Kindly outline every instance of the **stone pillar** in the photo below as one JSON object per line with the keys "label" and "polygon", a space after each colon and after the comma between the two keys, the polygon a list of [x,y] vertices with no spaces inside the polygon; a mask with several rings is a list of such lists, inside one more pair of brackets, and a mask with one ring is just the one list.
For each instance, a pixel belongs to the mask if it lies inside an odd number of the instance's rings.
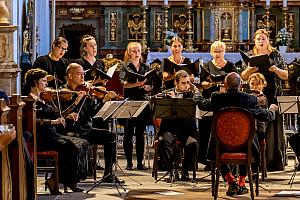
{"label": "stone pillar", "polygon": [[[10,18],[9,13],[12,13],[12,1],[8,0],[5,2],[0,0],[0,88],[5,90],[6,91],[8,95],[10,95],[17,92],[17,89],[16,78],[20,70],[16,63],[14,61],[14,54],[13,56],[14,50],[14,38],[13,33],[17,30],[17,26],[14,26],[10,25]],[[9,11],[8,13],[5,11]],[[8,5],[5,4],[7,3]],[[9,8],[11,9],[6,9]]]}

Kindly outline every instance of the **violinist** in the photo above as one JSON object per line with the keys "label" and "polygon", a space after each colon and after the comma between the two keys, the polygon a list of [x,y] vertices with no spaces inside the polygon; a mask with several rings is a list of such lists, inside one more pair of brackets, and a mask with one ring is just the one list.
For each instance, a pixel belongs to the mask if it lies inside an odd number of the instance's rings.
{"label": "violinist", "polygon": [[[197,130],[196,123],[195,119],[162,119],[160,127],[157,136],[159,139],[159,152],[161,157],[163,161],[166,165],[169,172],[173,169],[172,161],[177,158],[174,158],[174,149],[176,141],[179,141],[184,148],[184,159],[182,167],[182,175],[181,180],[185,181],[190,180],[188,171],[191,166],[195,166],[197,159],[197,154],[199,146],[197,139]],[[179,70],[175,75],[174,82],[175,88],[174,88],[164,92],[171,96],[169,97],[176,98],[194,98],[192,97],[199,94],[198,88],[190,82],[189,74],[183,70]],[[179,178],[179,174],[175,174],[175,178]]]}
{"label": "violinist", "polygon": [[[66,128],[68,132],[72,132],[77,134],[81,138],[86,139],[91,144],[104,145],[104,151],[105,167],[103,179],[102,181],[111,183],[115,182],[119,182],[123,183],[124,181],[119,179],[112,174],[112,160],[115,160],[115,155],[112,153],[114,148],[115,150],[114,135],[107,129],[98,129],[93,126],[93,117],[99,110],[103,106],[103,102],[104,102],[116,96],[115,92],[109,92],[102,97],[104,98],[97,99],[94,90],[91,85],[88,85],[84,92],[85,94],[82,100],[78,104],[75,97],[69,101],[64,101],[62,104],[63,110],[71,110],[77,113],[76,120],[70,119],[65,120],[67,124]],[[63,87],[75,91],[79,88],[86,84],[84,80],[84,71],[81,65],[75,63],[71,63],[67,68],[66,75],[67,73],[67,84]]]}
{"label": "violinist", "polygon": [[[224,91],[223,83],[225,78],[225,75],[231,72],[236,72],[237,70],[235,64],[225,59],[226,43],[219,41],[215,41],[210,48],[210,52],[213,59],[204,64],[203,69],[200,76],[202,91],[202,97],[209,99],[212,93],[216,91]],[[199,147],[199,162],[207,165],[205,170],[210,170],[210,164],[208,164],[206,160],[206,156],[203,152],[207,152],[209,138],[211,133],[212,116],[205,115],[199,122],[199,127],[202,127],[199,130],[199,139],[200,143]],[[212,76],[216,77],[221,75],[221,80],[218,80],[218,82],[214,82]]]}
{"label": "violinist", "polygon": [[[132,71],[139,74],[143,75],[150,70],[149,66],[142,62],[141,51],[141,43],[136,42],[129,43],[125,52],[124,58],[124,62],[121,63],[120,77],[123,81],[123,85],[125,98],[129,98],[131,100],[146,100],[146,94],[152,90],[152,86],[151,83],[147,83],[147,79],[139,80],[137,77],[127,76],[127,71]],[[144,133],[146,126],[147,120],[150,121],[150,116],[149,110],[148,106],[137,118],[126,119],[126,122],[124,126],[124,141],[123,145],[127,162],[126,170],[133,170],[132,155],[133,147],[132,138],[135,133],[136,139],[136,145],[137,167],[138,170],[144,170],[148,169],[142,163],[144,155],[144,149],[145,145],[144,138]]]}
{"label": "violinist", "polygon": [[[25,77],[26,83],[31,89],[30,95],[36,99],[37,135],[37,143],[38,151],[57,151],[59,155],[59,182],[70,188],[74,192],[79,192],[84,191],[76,186],[79,181],[82,178],[78,176],[79,169],[77,164],[78,148],[74,142],[87,143],[87,141],[80,139],[61,135],[57,130],[57,127],[65,124],[65,118],[61,116],[55,108],[52,103],[47,104],[45,101],[40,98],[42,93],[48,85],[46,76],[47,72],[41,69],[31,69],[26,73]],[[54,174],[52,174],[50,178],[46,180],[45,185],[50,190],[51,194],[62,194],[54,189]],[[68,118],[72,118],[72,114],[65,117]]]}

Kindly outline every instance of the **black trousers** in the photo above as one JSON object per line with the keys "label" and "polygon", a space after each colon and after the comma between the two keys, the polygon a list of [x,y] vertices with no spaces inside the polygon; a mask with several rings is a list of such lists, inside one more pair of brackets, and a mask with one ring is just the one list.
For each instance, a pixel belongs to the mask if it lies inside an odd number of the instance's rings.
{"label": "black trousers", "polygon": [[[167,165],[167,169],[170,170],[173,168],[173,161],[178,158],[177,155],[177,149],[175,149],[176,143],[176,138],[173,134],[169,132],[164,132],[159,138],[159,153],[164,163]],[[193,167],[197,161],[197,154],[199,147],[199,146],[198,142],[194,142],[186,145],[186,141],[180,141],[180,145],[184,146],[184,158],[182,168],[182,170],[184,174],[188,174],[188,171],[192,165]]]}
{"label": "black trousers", "polygon": [[131,118],[126,120],[124,127],[124,135],[123,146],[128,165],[133,166],[132,161],[133,143],[132,139],[134,134],[136,137],[136,149],[137,163],[138,165],[142,164],[143,159],[144,155],[144,148],[145,144],[144,137],[144,133],[146,126],[146,121],[141,118]]}
{"label": "black trousers", "polygon": [[99,145],[104,145],[104,151],[105,167],[104,176],[105,176],[110,173],[111,173],[112,169],[112,160],[113,162],[116,158],[116,154],[114,153],[116,148],[115,138],[115,133],[111,133],[109,130],[105,129],[92,128],[87,132],[85,133],[80,135],[80,137],[87,140],[90,144]]}

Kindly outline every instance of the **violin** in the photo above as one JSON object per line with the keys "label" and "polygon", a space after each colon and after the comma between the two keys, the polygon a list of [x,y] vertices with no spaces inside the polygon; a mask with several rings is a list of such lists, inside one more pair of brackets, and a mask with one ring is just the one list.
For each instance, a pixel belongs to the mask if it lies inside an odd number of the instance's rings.
{"label": "violin", "polygon": [[47,102],[51,102],[52,101],[57,100],[58,97],[62,99],[63,100],[69,101],[70,100],[74,97],[72,96],[77,93],[76,91],[72,91],[67,89],[58,90],[50,89],[46,89],[45,91],[41,92],[40,97],[42,99]]}
{"label": "violin", "polygon": [[78,91],[84,91],[89,93],[86,95],[91,95],[96,97],[97,98],[104,98],[105,95],[108,94],[108,91],[106,91],[106,88],[102,86],[93,86],[85,84],[77,86],[75,90]]}

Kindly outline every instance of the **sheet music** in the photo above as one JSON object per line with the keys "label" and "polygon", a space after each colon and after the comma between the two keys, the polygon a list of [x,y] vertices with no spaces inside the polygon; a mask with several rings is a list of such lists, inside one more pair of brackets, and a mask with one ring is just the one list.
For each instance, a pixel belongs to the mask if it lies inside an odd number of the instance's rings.
{"label": "sheet music", "polygon": [[114,65],[107,70],[106,74],[110,77],[112,78],[113,75],[118,65],[118,63]]}

